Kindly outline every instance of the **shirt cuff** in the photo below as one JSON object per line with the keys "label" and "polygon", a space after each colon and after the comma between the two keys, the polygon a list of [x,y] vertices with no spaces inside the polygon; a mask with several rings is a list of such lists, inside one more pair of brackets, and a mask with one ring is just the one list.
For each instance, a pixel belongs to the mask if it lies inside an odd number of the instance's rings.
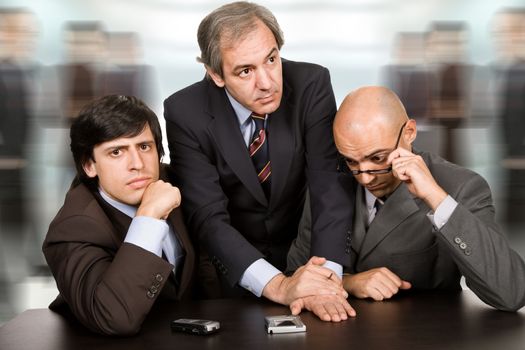
{"label": "shirt cuff", "polygon": [[162,258],[162,244],[169,232],[169,226],[166,221],[144,216],[136,216],[132,221],[125,238],[124,242],[130,243],[140,247]]}
{"label": "shirt cuff", "polygon": [[338,277],[342,279],[343,269],[342,265],[334,262],[332,261],[327,260],[323,266],[324,267],[330,269],[335,273],[339,276]]}
{"label": "shirt cuff", "polygon": [[450,217],[456,208],[458,204],[450,195],[448,195],[437,208],[433,214],[431,211],[426,214],[428,218],[434,226],[439,230],[447,223]]}
{"label": "shirt cuff", "polygon": [[242,287],[251,292],[258,297],[261,296],[264,288],[269,282],[273,278],[281,272],[272,265],[265,260],[261,258],[252,263],[245,271],[241,277],[239,284]]}

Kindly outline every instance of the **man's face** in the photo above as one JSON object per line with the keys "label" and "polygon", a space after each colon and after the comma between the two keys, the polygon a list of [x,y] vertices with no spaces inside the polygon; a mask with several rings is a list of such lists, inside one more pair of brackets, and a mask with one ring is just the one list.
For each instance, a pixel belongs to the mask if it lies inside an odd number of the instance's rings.
{"label": "man's face", "polygon": [[133,137],[122,137],[96,145],[93,150],[93,160],[88,161],[84,166],[84,170],[89,177],[93,177],[98,176],[98,183],[100,188],[112,198],[122,203],[135,206],[140,204],[144,192],[148,185],[153,182],[158,180],[159,176],[159,160],[155,141],[149,126],[146,126],[144,130],[138,135]]}
{"label": "man's face", "polygon": [[221,50],[223,62],[223,78],[210,70],[208,72],[217,86],[226,88],[233,97],[246,108],[260,115],[272,113],[279,107],[282,95],[282,66],[277,43],[273,34],[262,22],[258,21],[257,28],[242,39],[234,43],[229,47],[222,46]]}
{"label": "man's face", "polygon": [[[391,128],[377,126],[368,132],[342,132],[336,129],[334,133],[334,140],[339,151],[346,159],[346,165],[352,170],[370,170],[387,169],[391,165],[386,162],[389,155],[396,147],[397,140],[400,140],[399,145],[403,145],[402,135],[403,131],[395,130]],[[375,174],[361,173],[354,176],[359,183],[370,191],[374,196],[378,198],[390,195],[396,189],[400,182],[391,172],[383,174]]]}

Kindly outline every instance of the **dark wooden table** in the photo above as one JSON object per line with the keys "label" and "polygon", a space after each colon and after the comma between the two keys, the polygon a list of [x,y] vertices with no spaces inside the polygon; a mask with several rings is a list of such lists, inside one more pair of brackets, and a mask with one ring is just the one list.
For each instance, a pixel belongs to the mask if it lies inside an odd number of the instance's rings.
{"label": "dark wooden table", "polygon": [[[398,296],[389,301],[379,302],[360,300],[350,300],[359,315],[355,318],[339,323],[322,322],[306,311],[301,316],[307,327],[306,333],[268,335],[264,327],[264,317],[268,315],[279,315],[288,313],[288,308],[261,300],[251,299],[235,300],[231,299],[213,300],[182,304],[165,304],[152,310],[138,335],[126,338],[100,336],[91,333],[78,324],[68,322],[62,317],[46,309],[27,310],[0,328],[0,350],[30,350],[131,349],[231,349],[235,350],[278,349],[404,349],[491,349],[502,350],[525,349],[525,309],[512,313],[497,311],[485,305],[470,290],[461,293],[445,294],[436,293],[414,294]],[[205,336],[190,335],[170,332],[170,320],[183,317],[220,320],[222,329],[216,334]]]}

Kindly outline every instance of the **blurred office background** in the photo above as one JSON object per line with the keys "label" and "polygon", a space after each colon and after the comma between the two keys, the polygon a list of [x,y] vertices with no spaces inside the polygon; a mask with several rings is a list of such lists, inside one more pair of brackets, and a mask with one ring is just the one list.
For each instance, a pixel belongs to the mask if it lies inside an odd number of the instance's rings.
{"label": "blurred office background", "polygon": [[[196,33],[200,19],[225,1],[199,0],[0,0],[0,324],[27,308],[46,307],[56,294],[54,282],[47,269],[40,248],[50,222],[61,205],[74,173],[70,158],[68,132],[69,123],[84,103],[97,96],[109,93],[134,94],[145,100],[157,113],[163,126],[162,101],[172,93],[202,78],[205,70],[195,59],[199,54]],[[419,127],[417,147],[438,153],[452,161],[481,173],[491,185],[497,208],[497,215],[514,248],[525,257],[525,3],[515,0],[426,0],[329,0],[325,1],[289,0],[260,0],[277,16],[286,37],[281,56],[290,59],[319,63],[329,68],[338,104],[348,92],[363,85],[385,84],[397,92]]]}

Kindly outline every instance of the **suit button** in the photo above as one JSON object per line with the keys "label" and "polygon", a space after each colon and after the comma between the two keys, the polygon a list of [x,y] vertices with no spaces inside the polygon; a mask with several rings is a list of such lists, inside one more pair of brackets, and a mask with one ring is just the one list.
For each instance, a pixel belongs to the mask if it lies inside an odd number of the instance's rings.
{"label": "suit button", "polygon": [[158,292],[158,288],[154,286],[151,286],[149,290],[151,293],[156,294]]}
{"label": "suit button", "polygon": [[462,241],[459,245],[460,249],[465,250],[467,248],[467,244],[463,242]]}
{"label": "suit button", "polygon": [[462,241],[459,237],[455,237],[454,240],[455,243],[458,244],[462,243]]}
{"label": "suit button", "polygon": [[162,282],[163,280],[163,276],[161,274],[157,274],[156,273],[155,278],[158,282]]}
{"label": "suit button", "polygon": [[472,252],[470,248],[466,248],[464,251],[465,255],[470,256]]}
{"label": "suit button", "polygon": [[148,290],[147,293],[147,297],[151,299],[153,299],[155,296],[155,294]]}
{"label": "suit button", "polygon": [[350,249],[348,248],[346,248],[345,251],[347,254],[350,254]]}

